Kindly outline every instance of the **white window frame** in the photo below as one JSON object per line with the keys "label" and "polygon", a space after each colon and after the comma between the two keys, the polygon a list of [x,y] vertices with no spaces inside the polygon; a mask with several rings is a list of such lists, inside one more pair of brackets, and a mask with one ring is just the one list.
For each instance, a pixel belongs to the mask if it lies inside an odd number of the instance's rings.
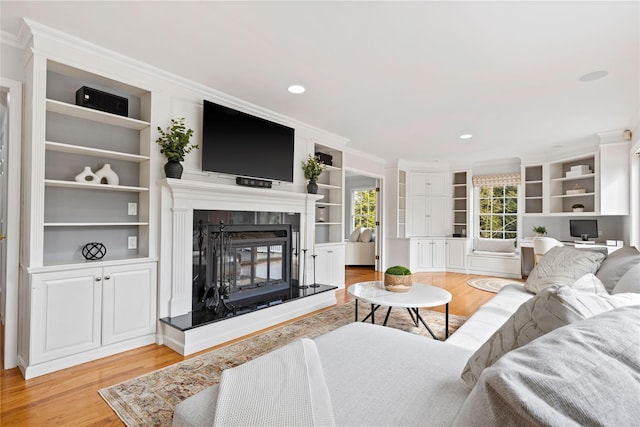
{"label": "white window frame", "polygon": [[[497,238],[492,236],[488,237],[481,237],[491,239],[502,240],[508,238],[518,239],[520,235],[520,231],[522,226],[520,211],[522,204],[521,189],[521,185],[508,184],[499,186],[504,187],[516,187],[517,194],[515,198],[517,205],[517,209],[515,213],[504,214],[506,213],[499,214],[503,216],[508,215],[515,215],[516,219],[516,230],[508,232],[513,234],[513,236],[505,237],[506,231],[501,231],[503,238]],[[481,206],[480,187],[476,187],[474,190],[474,201],[475,207],[474,212],[474,219],[475,227],[474,237],[480,238],[482,231],[480,227]],[[492,188],[497,186],[495,184]]]}

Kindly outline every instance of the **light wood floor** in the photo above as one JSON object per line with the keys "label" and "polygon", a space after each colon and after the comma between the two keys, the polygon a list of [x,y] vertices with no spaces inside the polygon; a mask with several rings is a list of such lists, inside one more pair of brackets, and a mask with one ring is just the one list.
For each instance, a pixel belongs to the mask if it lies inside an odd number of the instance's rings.
{"label": "light wood floor", "polygon": [[[0,374],[0,426],[51,426],[74,425],[90,426],[124,425],[99,395],[98,390],[140,375],[150,372],[186,359],[165,346],[149,345],[144,347],[25,381],[17,369],[3,370]],[[466,285],[468,279],[482,276],[451,273],[417,273],[416,281],[433,284],[446,289],[452,293],[453,297],[450,307],[450,313],[469,316],[482,304],[495,295]],[[381,279],[382,275],[369,268],[348,268],[346,274],[347,285],[360,281]],[[342,290],[337,292],[338,304],[346,303],[353,300]]]}

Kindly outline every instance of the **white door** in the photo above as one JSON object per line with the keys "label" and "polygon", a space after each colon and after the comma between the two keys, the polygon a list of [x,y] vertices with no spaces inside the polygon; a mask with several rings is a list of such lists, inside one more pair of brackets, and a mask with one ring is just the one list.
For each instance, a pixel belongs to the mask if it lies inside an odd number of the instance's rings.
{"label": "white door", "polygon": [[428,203],[428,198],[424,197],[414,197],[411,201],[410,233],[410,236],[425,236],[429,235],[428,224],[428,216],[429,208]]}
{"label": "white door", "polygon": [[465,256],[466,240],[452,240],[447,240],[447,268],[464,269],[465,267]]}
{"label": "white door", "polygon": [[417,244],[418,246],[418,268],[422,270],[425,269],[429,269],[433,267],[433,241],[429,240],[419,240]]}
{"label": "white door", "polygon": [[428,215],[427,213],[428,233],[429,236],[447,236],[449,227],[447,225],[448,212],[447,207],[448,200],[444,197],[430,197],[428,200]]}
{"label": "white door", "polygon": [[426,180],[427,178],[427,184],[426,186],[427,190],[427,194],[430,196],[443,197],[447,195],[447,174],[428,174]]}
{"label": "white door", "polygon": [[29,364],[36,364],[100,347],[101,343],[101,305],[102,281],[100,268],[37,274],[32,275],[31,319],[30,338],[32,343]]}
{"label": "white door", "polygon": [[141,264],[103,268],[103,287],[102,344],[105,345],[124,340],[141,336],[155,332],[156,320],[156,263]]}

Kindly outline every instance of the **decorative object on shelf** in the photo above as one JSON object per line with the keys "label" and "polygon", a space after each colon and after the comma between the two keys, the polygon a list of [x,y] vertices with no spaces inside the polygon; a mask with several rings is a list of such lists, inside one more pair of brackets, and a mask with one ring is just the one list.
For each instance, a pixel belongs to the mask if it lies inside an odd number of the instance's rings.
{"label": "decorative object on shelf", "polygon": [[574,188],[574,189],[566,191],[566,195],[572,195],[583,194],[587,191],[583,188],[580,188],[578,184],[576,184]]}
{"label": "decorative object on shelf", "polygon": [[88,183],[94,183],[98,182],[98,177],[94,174],[89,166],[85,166],[83,171],[79,174],[75,176],[75,181],[79,182]]}
{"label": "decorative object on shelf", "polygon": [[101,259],[105,256],[107,251],[105,246],[101,243],[95,242],[91,242],[84,245],[82,249],[82,254],[85,259],[90,260],[97,260]]}
{"label": "decorative object on shelf", "polygon": [[593,173],[588,165],[576,165],[571,167],[571,170],[566,172],[565,177],[568,178],[574,178]]}
{"label": "decorative object on shelf", "polygon": [[182,174],[183,168],[180,162],[184,161],[184,157],[194,149],[199,148],[198,145],[190,144],[190,139],[193,134],[193,129],[187,129],[184,123],[185,118],[171,119],[171,125],[164,130],[159,127],[157,129],[160,135],[156,141],[160,146],[162,155],[163,153],[168,161],[164,166],[166,178],[175,178],[180,179]]}
{"label": "decorative object on shelf", "polygon": [[327,165],[331,166],[332,164],[333,156],[325,153],[320,152],[316,152],[315,155],[320,161],[326,165]]}
{"label": "decorative object on shelf", "polygon": [[308,289],[309,287],[306,283],[306,257],[307,249],[302,249],[303,254],[302,263],[302,284],[299,283],[299,289]]}
{"label": "decorative object on shelf", "polygon": [[97,182],[102,184],[103,183],[110,185],[119,185],[119,178],[117,174],[111,168],[110,164],[104,164],[102,168],[94,173],[97,178]]}
{"label": "decorative object on shelf", "polygon": [[396,292],[407,292],[411,289],[412,285],[412,275],[411,271],[407,268],[402,266],[394,266],[389,268],[385,271],[384,278],[384,286],[387,291]]}
{"label": "decorative object on shelf", "polygon": [[546,227],[542,226],[535,226],[534,225],[533,230],[536,234],[538,237],[542,237],[546,235],[547,233]]}
{"label": "decorative object on shelf", "polygon": [[310,194],[317,194],[318,188],[317,184],[317,180],[320,175],[325,170],[326,166],[316,155],[309,154],[307,160],[302,162],[302,170],[303,170],[305,179],[309,181],[307,188],[307,192]]}
{"label": "decorative object on shelf", "polygon": [[325,206],[318,206],[317,209],[317,216],[316,221],[319,222],[325,222],[326,220],[325,214],[326,208]]}
{"label": "decorative object on shelf", "polygon": [[584,210],[584,205],[579,203],[577,203],[572,205],[573,212],[583,212]]}

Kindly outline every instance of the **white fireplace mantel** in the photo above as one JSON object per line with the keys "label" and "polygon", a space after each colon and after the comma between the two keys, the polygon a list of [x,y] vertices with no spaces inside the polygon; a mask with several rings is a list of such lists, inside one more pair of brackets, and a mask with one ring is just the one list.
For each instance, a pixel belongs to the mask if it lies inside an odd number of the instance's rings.
{"label": "white fireplace mantel", "polygon": [[171,280],[167,314],[172,317],[186,314],[192,310],[192,278],[193,210],[216,210],[300,213],[300,227],[303,231],[301,238],[305,248],[305,242],[313,242],[315,214],[315,202],[323,197],[320,195],[308,194],[270,189],[237,186],[214,183],[166,178],[159,183],[167,190],[162,192],[162,211],[164,217],[169,216],[172,220],[163,222],[168,227],[163,229],[161,263],[170,264],[170,274]]}

